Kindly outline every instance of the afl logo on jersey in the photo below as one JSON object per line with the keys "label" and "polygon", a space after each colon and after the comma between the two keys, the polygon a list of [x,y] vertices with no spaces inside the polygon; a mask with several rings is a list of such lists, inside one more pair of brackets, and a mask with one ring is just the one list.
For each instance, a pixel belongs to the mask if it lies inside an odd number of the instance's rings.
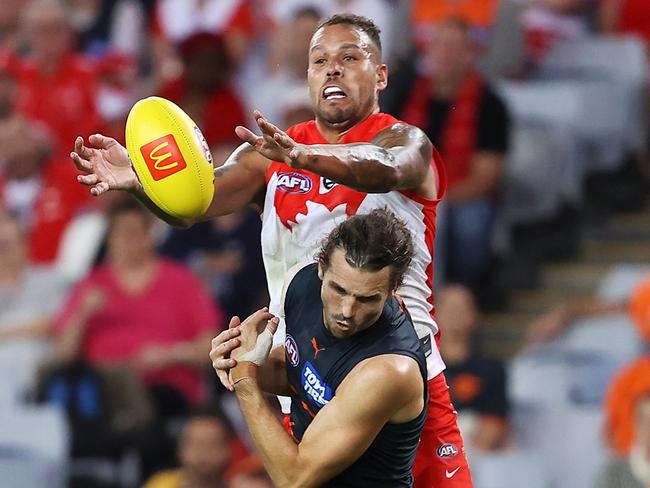
{"label": "afl logo on jersey", "polygon": [[306,193],[310,191],[312,187],[312,182],[310,178],[303,174],[295,172],[280,173],[277,182],[277,189],[278,189],[286,193]]}
{"label": "afl logo on jersey", "polygon": [[452,443],[444,443],[438,447],[436,452],[439,458],[451,458],[455,457],[458,453],[458,449],[456,445]]}
{"label": "afl logo on jersey", "polygon": [[293,337],[287,333],[285,340],[285,351],[287,359],[292,366],[294,367],[298,366],[299,362],[299,354],[297,344]]}

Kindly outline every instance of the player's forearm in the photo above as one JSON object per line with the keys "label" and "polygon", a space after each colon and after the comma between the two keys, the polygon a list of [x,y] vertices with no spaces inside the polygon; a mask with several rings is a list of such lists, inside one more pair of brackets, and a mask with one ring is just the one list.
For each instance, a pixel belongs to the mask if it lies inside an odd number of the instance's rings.
{"label": "player's forearm", "polygon": [[356,190],[371,193],[381,193],[410,186],[404,182],[396,161],[396,156],[388,149],[370,143],[360,143],[356,144],[326,145],[309,145],[304,160],[300,162],[307,170]]}
{"label": "player's forearm", "polygon": [[255,378],[247,378],[238,382],[235,386],[235,392],[241,409],[257,451],[260,456],[267,471],[278,488],[292,487],[297,486],[294,480],[298,479],[300,467],[298,456],[298,446],[281,425],[265,401],[262,392]]}

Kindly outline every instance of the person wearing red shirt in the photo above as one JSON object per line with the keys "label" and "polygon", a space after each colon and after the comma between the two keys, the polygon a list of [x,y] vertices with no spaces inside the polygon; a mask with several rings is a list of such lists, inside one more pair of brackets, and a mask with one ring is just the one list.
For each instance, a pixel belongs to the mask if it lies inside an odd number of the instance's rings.
{"label": "person wearing red shirt", "polygon": [[198,278],[192,275],[185,266],[162,259],[156,255],[151,229],[152,223],[149,214],[134,201],[117,202],[109,211],[109,228],[107,244],[107,262],[93,271],[76,286],[53,327],[56,338],[57,358],[64,363],[80,358],[93,365],[124,364],[133,368],[138,372],[145,386],[152,387],[162,385],[173,389],[190,405],[205,399],[200,367],[208,365],[205,346],[221,323],[220,312]]}
{"label": "person wearing red shirt", "polygon": [[210,146],[237,142],[231,127],[243,124],[246,120],[242,105],[230,83],[230,62],[222,38],[214,34],[202,33],[193,35],[179,45],[183,66],[183,72],[181,76],[169,82],[159,90],[158,95],[174,102],[183,108],[201,128],[203,134]]}

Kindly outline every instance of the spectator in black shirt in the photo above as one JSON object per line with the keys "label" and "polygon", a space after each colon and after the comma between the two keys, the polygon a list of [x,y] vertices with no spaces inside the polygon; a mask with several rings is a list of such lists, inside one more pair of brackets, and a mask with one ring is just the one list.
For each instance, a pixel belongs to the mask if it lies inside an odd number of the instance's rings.
{"label": "spectator in black shirt", "polygon": [[439,227],[438,247],[442,247],[443,268],[448,281],[461,283],[475,290],[489,263],[493,225],[497,208],[495,198],[501,181],[505,157],[508,147],[509,119],[505,105],[474,68],[475,50],[466,24],[459,20],[450,20],[438,28],[424,55],[425,75],[417,79],[402,111],[401,119],[422,128],[440,152],[445,164],[448,180],[446,216]]}
{"label": "spectator in black shirt", "polygon": [[445,373],[450,389],[452,401],[459,414],[459,425],[469,449],[481,451],[493,451],[504,447],[508,437],[507,417],[509,408],[506,390],[506,378],[504,366],[500,361],[483,357],[475,345],[475,333],[479,318],[477,305],[471,291],[460,285],[451,285],[442,290],[437,297],[436,318],[441,330],[441,353],[447,366]]}

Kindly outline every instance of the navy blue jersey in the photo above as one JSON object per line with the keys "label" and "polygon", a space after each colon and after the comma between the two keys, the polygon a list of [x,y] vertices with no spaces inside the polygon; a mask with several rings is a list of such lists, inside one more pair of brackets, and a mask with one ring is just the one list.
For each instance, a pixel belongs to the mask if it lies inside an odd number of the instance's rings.
{"label": "navy blue jersey", "polygon": [[[409,316],[403,312],[394,297],[388,300],[378,321],[365,330],[348,338],[340,339],[333,336],[326,328],[323,321],[323,305],[321,299],[321,281],[317,275],[317,264],[312,264],[299,271],[288,286],[285,299],[286,338],[285,343],[287,376],[293,393],[291,411],[292,433],[299,442],[315,415],[335,396],[337,388],[352,369],[365,359],[384,354],[398,354],[410,357],[417,361],[421,372],[423,384],[424,405],[427,405],[426,364],[424,353]],[[412,487],[412,466],[426,416],[426,407],[415,420],[404,423],[386,423],[364,454],[353,464],[322,487],[329,487]]]}

